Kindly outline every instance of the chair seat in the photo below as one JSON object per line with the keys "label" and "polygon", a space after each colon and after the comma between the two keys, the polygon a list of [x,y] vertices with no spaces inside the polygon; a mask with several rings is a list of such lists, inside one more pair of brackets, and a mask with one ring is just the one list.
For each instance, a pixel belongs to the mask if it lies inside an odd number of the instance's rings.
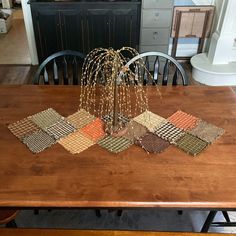
{"label": "chair seat", "polygon": [[16,210],[12,209],[14,210],[4,209],[0,209],[0,224],[6,224],[11,221],[15,219],[19,211],[20,210]]}

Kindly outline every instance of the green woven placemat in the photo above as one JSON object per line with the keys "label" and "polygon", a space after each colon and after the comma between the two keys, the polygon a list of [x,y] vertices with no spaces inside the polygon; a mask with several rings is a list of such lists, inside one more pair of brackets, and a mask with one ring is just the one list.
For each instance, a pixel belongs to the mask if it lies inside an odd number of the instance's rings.
{"label": "green woven placemat", "polygon": [[99,145],[104,148],[111,152],[116,153],[118,153],[125,150],[131,146],[132,144],[133,143],[129,140],[123,137],[116,137],[108,136],[98,142]]}
{"label": "green woven placemat", "polygon": [[48,109],[43,111],[36,114],[32,116],[30,116],[30,119],[42,129],[44,130],[48,127],[54,124],[58,121],[63,118],[62,116],[53,109],[51,108]]}
{"label": "green woven placemat", "polygon": [[199,138],[187,133],[177,141],[177,146],[181,149],[187,153],[192,155],[195,156],[197,155],[205,149],[208,145],[209,144],[205,141],[200,139]]}

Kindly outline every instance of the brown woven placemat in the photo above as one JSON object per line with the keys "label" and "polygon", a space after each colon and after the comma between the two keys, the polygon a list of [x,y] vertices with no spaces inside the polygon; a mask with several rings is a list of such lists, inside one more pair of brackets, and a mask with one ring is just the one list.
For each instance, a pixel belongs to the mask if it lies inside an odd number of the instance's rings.
{"label": "brown woven placemat", "polygon": [[205,141],[200,139],[199,138],[187,133],[177,141],[177,146],[181,149],[187,153],[192,155],[195,156],[197,155],[205,149],[208,145],[209,144]]}
{"label": "brown woven placemat", "polygon": [[177,140],[185,134],[185,132],[183,130],[176,127],[172,124],[168,122],[169,123],[165,123],[158,128],[155,132],[156,135],[163,139],[168,141],[173,144],[175,144]]}
{"label": "brown woven placemat", "polygon": [[168,121],[164,118],[149,111],[145,111],[145,112],[134,118],[132,119],[135,121],[140,124],[144,126],[151,132],[153,132],[162,125],[162,124],[167,122]]}
{"label": "brown woven placemat", "polygon": [[43,111],[29,117],[30,119],[42,129],[44,130],[48,127],[52,125],[58,121],[63,118],[62,116],[53,109],[51,108],[48,109]]}
{"label": "brown woven placemat", "polygon": [[160,153],[164,151],[164,150],[170,146],[170,144],[169,142],[164,140],[156,135],[150,132],[149,132],[144,136],[142,137],[138,140],[135,143],[140,146],[149,153]]}
{"label": "brown woven placemat", "polygon": [[42,151],[56,143],[56,140],[52,137],[46,133],[44,131],[40,130],[28,136],[27,136],[22,140],[24,144],[26,144],[29,149],[34,153],[37,153],[42,152]]}
{"label": "brown woven placemat", "polygon": [[41,129],[33,122],[29,119],[27,118],[25,118],[21,120],[9,125],[8,128],[15,136],[21,140],[26,136],[27,136]]}
{"label": "brown woven placemat", "polygon": [[73,154],[77,154],[80,153],[95,144],[94,142],[85,136],[79,131],[75,131],[77,132],[72,133],[65,137],[59,140],[58,143],[60,144],[67,150],[71,153]]}
{"label": "brown woven placemat", "polygon": [[111,152],[116,153],[118,153],[127,149],[132,145],[132,142],[129,140],[123,137],[116,137],[108,136],[98,142],[99,145],[104,148]]}
{"label": "brown woven placemat", "polygon": [[193,130],[192,130],[188,132],[211,144],[212,143],[224,133],[224,129],[217,127],[214,125],[201,120]]}
{"label": "brown woven placemat", "polygon": [[[125,116],[122,114],[118,113],[118,122],[122,122],[120,123],[125,124],[129,122],[129,118]],[[112,115],[106,115],[101,118],[105,123],[108,123],[112,121],[113,117]]]}
{"label": "brown woven placemat", "polygon": [[125,134],[122,136],[132,141],[134,141],[140,137],[144,136],[148,131],[148,129],[144,126],[140,124],[133,120],[131,120],[128,124],[126,128],[127,130]]}
{"label": "brown woven placemat", "polygon": [[79,111],[67,117],[66,120],[68,120],[72,125],[78,129],[80,129],[85,126],[91,122],[96,119],[96,117],[90,114],[90,113],[83,109],[80,109]]}
{"label": "brown woven placemat", "polygon": [[54,137],[57,140],[63,137],[68,135],[76,130],[74,126],[73,126],[65,120],[61,120],[63,119],[60,120],[54,124],[47,128],[46,127],[46,132],[50,135]]}
{"label": "brown woven placemat", "polygon": [[193,129],[197,124],[197,123],[199,120],[200,119],[182,111],[177,111],[167,119],[170,122],[180,129],[189,130]]}

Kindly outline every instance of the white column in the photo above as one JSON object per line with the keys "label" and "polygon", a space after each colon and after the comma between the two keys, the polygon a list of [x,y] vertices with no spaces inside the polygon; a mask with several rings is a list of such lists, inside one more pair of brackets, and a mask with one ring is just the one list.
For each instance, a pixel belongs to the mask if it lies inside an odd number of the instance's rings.
{"label": "white column", "polygon": [[38,63],[38,57],[36,47],[34,32],[32,18],[30,7],[30,5],[26,3],[29,1],[25,0],[23,0],[21,1],[24,18],[25,25],[27,37],[29,48],[29,49],[31,60],[32,65],[37,65]]}
{"label": "white column", "polygon": [[214,65],[221,64],[228,64],[231,60],[231,56],[234,43],[235,31],[234,27],[236,20],[236,0],[220,0],[223,1],[223,2],[219,20],[217,26],[216,30],[213,34],[211,40],[209,51],[207,56],[208,56],[209,61]]}

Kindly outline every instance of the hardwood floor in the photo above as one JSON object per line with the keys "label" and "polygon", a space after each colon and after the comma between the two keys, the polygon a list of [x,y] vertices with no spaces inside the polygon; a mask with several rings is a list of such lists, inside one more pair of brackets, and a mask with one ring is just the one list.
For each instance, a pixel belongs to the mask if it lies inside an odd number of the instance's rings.
{"label": "hardwood floor", "polygon": [[24,21],[22,17],[22,11],[20,10],[16,10],[18,11],[14,11],[13,16],[12,26],[8,33],[4,34],[0,34],[0,64],[13,64],[20,65],[24,64],[25,65],[29,65],[31,64],[31,60],[28,47],[28,43],[25,30]]}
{"label": "hardwood floor", "polygon": [[20,65],[18,66],[14,65],[0,65],[0,85],[3,84],[29,84],[33,83],[31,82],[35,73],[37,69],[37,66],[28,66]]}

